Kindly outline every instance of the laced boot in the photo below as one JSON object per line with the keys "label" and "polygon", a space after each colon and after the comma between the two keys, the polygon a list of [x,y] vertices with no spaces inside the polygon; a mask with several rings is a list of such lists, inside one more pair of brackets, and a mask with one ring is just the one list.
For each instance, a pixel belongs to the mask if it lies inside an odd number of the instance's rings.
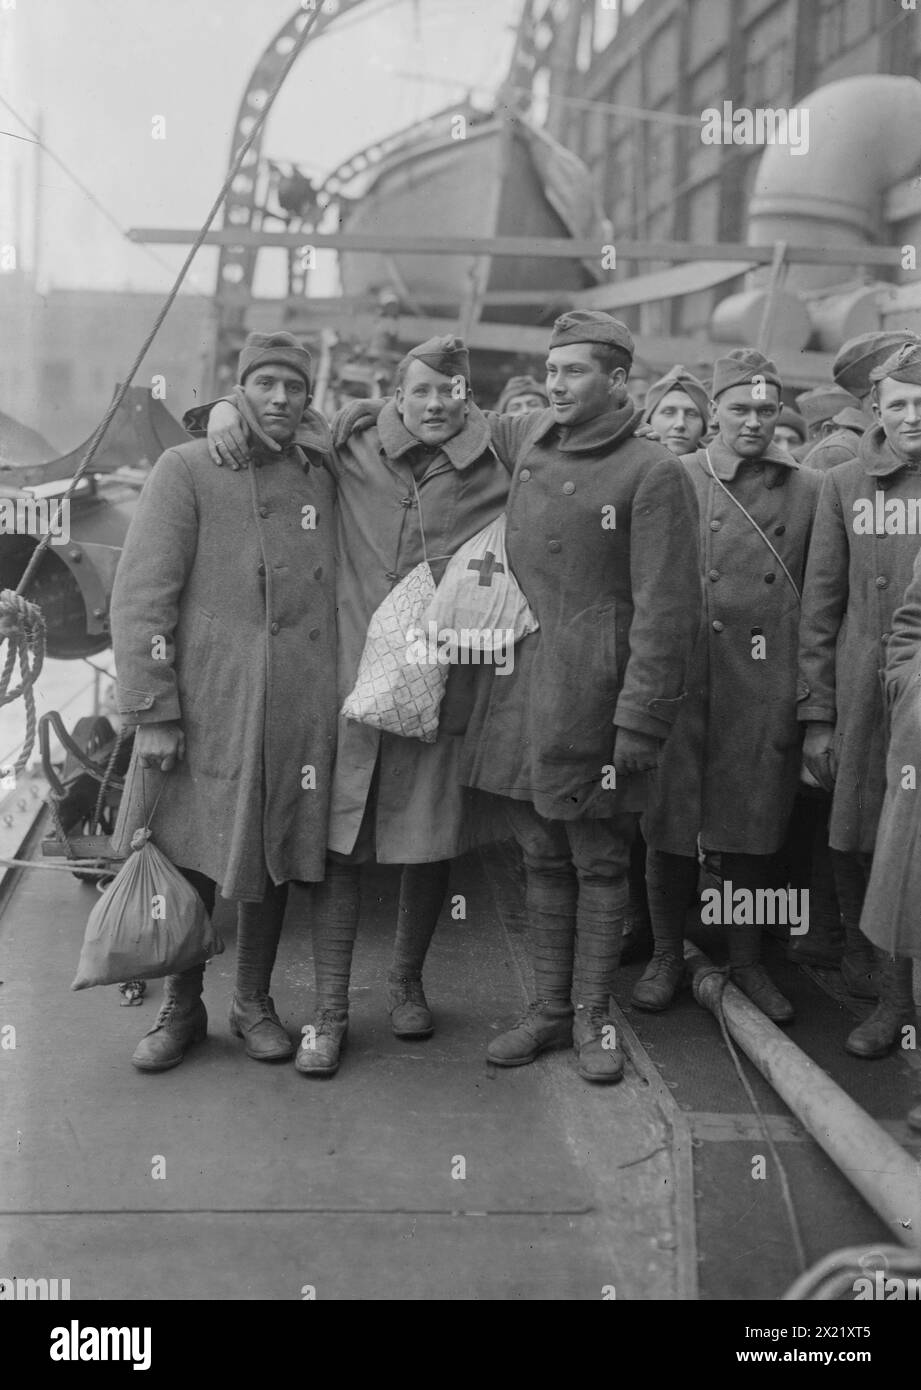
{"label": "laced boot", "polygon": [[796,1017],[793,1005],[774,985],[763,966],[759,964],[737,966],[733,965],[730,970],[730,979],[770,1020],[778,1024],[788,1024]]}
{"label": "laced boot", "polygon": [[694,857],[672,855],[650,849],[647,856],[648,891],[656,946],[649,965],[634,987],[631,998],[636,1007],[651,1011],[662,1011],[669,1007],[684,977],[683,941],[686,912],[695,899],[699,865]]}
{"label": "laced boot", "polygon": [[272,999],[266,992],[242,998],[235,994],[231,1005],[229,1018],[231,1030],[236,1036],[244,1040],[246,1055],[260,1061],[277,1061],[289,1059],[295,1053],[295,1046],[279,1019]]}
{"label": "laced boot", "polygon": [[663,1011],[670,1006],[684,977],[684,962],[682,950],[670,945],[657,945],[647,968],[634,987],[631,997],[633,1003],[638,1007],[648,1011]]}
{"label": "laced boot", "polygon": [[179,1065],[189,1047],[205,1038],[207,1031],[207,1014],[201,997],[204,966],[165,978],[163,1000],[154,1025],[144,1036],[135,1050],[132,1061],[137,1069],[147,1072],[160,1072]]}
{"label": "laced boot", "polygon": [[880,969],[879,984],[879,1001],[873,1013],[852,1031],[845,1043],[846,1051],[852,1055],[866,1059],[880,1058],[888,1054],[899,1040],[903,1026],[914,1022],[914,1003],[912,993],[912,963],[910,958],[885,956]]}
{"label": "laced boot", "polygon": [[846,944],[841,966],[842,979],[849,993],[856,997],[866,999],[875,999],[879,998],[880,978],[880,967],[873,946],[858,928],[846,924],[845,931]]}
{"label": "laced boot", "polygon": [[577,1070],[584,1080],[601,1083],[613,1083],[622,1079],[624,1068],[624,1057],[617,1040],[616,1029],[605,1008],[597,1004],[577,1006],[572,1027],[572,1041],[577,1054]]}
{"label": "laced boot", "polygon": [[544,1050],[571,1046],[573,1009],[571,1004],[557,1004],[547,1000],[538,1000],[531,1004],[526,1012],[510,1029],[491,1040],[487,1048],[487,1059],[498,1066],[511,1067],[529,1064]]}
{"label": "laced boot", "polygon": [[340,1062],[340,1054],[346,1042],[348,1030],[348,1010],[323,1006],[318,1012],[313,1025],[307,1025],[295,1059],[295,1066],[300,1073],[315,1077],[331,1077],[337,1072]]}
{"label": "laced boot", "polygon": [[393,1034],[399,1039],[420,1040],[430,1038],[434,1031],[434,1022],[425,997],[421,980],[390,975],[389,1008]]}

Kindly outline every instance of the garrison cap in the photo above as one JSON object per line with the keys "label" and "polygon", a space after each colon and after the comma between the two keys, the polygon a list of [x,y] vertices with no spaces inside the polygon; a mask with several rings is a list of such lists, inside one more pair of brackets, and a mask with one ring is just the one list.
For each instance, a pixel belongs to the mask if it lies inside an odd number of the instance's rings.
{"label": "garrison cap", "polygon": [[753,384],[757,376],[767,383],[775,385],[780,391],[782,383],[775,363],[757,350],[748,348],[739,348],[717,359],[714,364],[712,392],[714,400],[724,391],[736,386]]}
{"label": "garrison cap", "polygon": [[901,382],[921,385],[921,339],[905,343],[870,373],[871,382],[876,383],[887,378]]}
{"label": "garrison cap", "polygon": [[872,384],[871,374],[905,343],[921,341],[910,329],[862,334],[845,342],[834,359],[833,374],[835,382],[858,397],[867,396]]}
{"label": "garrison cap", "polygon": [[272,364],[289,366],[300,373],[306,381],[308,392],[311,388],[311,354],[292,335],[286,332],[267,334],[252,332],[247,337],[238,359],[238,382],[242,385],[250,373],[258,366]]}
{"label": "garrison cap", "polygon": [[453,335],[433,337],[411,349],[406,355],[406,359],[417,359],[434,370],[446,376],[462,376],[469,384],[470,376],[470,368],[469,353],[466,345],[462,339]]}
{"label": "garrison cap", "polygon": [[549,345],[550,349],[560,346],[582,343],[595,343],[621,349],[633,359],[635,347],[633,338],[627,326],[604,311],[590,310],[571,310],[557,318],[553,326]]}
{"label": "garrison cap", "polygon": [[785,426],[795,430],[800,436],[801,441],[805,443],[808,430],[807,423],[803,416],[785,404],[781,409],[776,423],[781,426]]}
{"label": "garrison cap", "polygon": [[708,417],[708,407],[709,397],[705,385],[681,365],[677,363],[663,377],[652,383],[646,393],[644,401],[644,417],[647,421],[665,396],[672,391],[682,391],[691,399],[705,421]]}
{"label": "garrison cap", "polygon": [[796,406],[810,428],[831,419],[840,411],[846,408],[859,409],[859,401],[855,396],[840,386],[830,385],[810,389],[796,396]]}

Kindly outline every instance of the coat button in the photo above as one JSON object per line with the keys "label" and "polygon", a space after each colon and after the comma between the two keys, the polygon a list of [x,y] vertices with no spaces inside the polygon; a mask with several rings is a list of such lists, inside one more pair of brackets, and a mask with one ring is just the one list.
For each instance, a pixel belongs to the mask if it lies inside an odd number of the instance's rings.
{"label": "coat button", "polygon": [[878,576],[875,582],[878,589],[886,589],[889,584],[889,579],[885,576]]}
{"label": "coat button", "polygon": [[314,578],[319,581],[323,575],[323,566],[317,566],[314,571]]}
{"label": "coat button", "polygon": [[780,536],[785,534],[786,528],[784,524],[780,524],[774,528],[774,534]]}
{"label": "coat button", "polygon": [[710,529],[713,531],[718,531],[721,527],[721,521],[717,520],[711,520],[710,525]]}
{"label": "coat button", "polygon": [[569,495],[573,494],[575,491],[575,484],[568,480],[563,486],[562,490],[564,494]]}
{"label": "coat button", "polygon": [[720,577],[720,572],[716,569],[711,569],[708,573],[708,577],[712,582],[716,582]]}
{"label": "coat button", "polygon": [[264,578],[266,574],[266,568],[264,563],[260,563],[257,569],[257,573],[260,578]]}
{"label": "coat button", "polygon": [[260,517],[264,518],[268,517],[269,513],[269,509],[265,506],[261,506],[259,509],[259,513]]}
{"label": "coat button", "polygon": [[318,628],[313,628],[315,629],[310,630],[308,635],[309,635],[310,640],[317,640],[320,636],[322,631]]}
{"label": "coat button", "polygon": [[724,629],[724,624],[719,620],[714,620],[712,624],[713,630],[718,633],[722,632]]}
{"label": "coat button", "polygon": [[559,553],[562,549],[562,543],[558,540],[553,540],[548,543],[548,551],[552,553]]}
{"label": "coat button", "polygon": [[391,581],[396,581],[399,575],[395,572],[386,572],[385,575],[386,578]]}
{"label": "coat button", "polygon": [[273,622],[270,627],[270,631],[272,635],[277,635],[280,630],[280,626],[278,622]]}
{"label": "coat button", "polygon": [[519,477],[520,476],[521,481],[526,481],[530,479],[531,475],[531,471],[529,469],[525,468],[521,470]]}
{"label": "coat button", "polygon": [[776,576],[774,572],[768,572],[764,578],[764,582],[768,584],[772,584],[775,582]]}

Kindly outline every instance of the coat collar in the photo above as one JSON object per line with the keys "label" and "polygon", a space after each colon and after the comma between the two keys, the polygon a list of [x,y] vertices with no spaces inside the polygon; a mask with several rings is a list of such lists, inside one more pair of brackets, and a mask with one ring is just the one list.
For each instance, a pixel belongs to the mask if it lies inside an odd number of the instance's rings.
{"label": "coat collar", "polygon": [[626,404],[612,408],[600,415],[572,427],[559,426],[550,408],[540,412],[540,423],[536,424],[531,439],[535,443],[545,440],[555,432],[554,447],[565,453],[584,453],[615,447],[634,435],[636,429],[642,419],[642,414],[628,397]]}
{"label": "coat collar", "polygon": [[728,447],[718,434],[706,447],[698,450],[694,456],[705,473],[710,474],[710,469],[720,481],[726,482],[734,479],[742,465],[746,463],[764,464],[764,482],[766,487],[771,488],[784,484],[791,471],[797,471],[800,466],[797,461],[773,444],[769,444],[764,453],[754,460],[741,457]]}
{"label": "coat collar", "polygon": [[[466,469],[490,447],[490,434],[486,416],[472,400],[468,404],[468,416],[463,429],[456,435],[442,443],[438,448],[458,471]],[[413,450],[420,449],[420,440],[407,429],[396,408],[395,402],[391,397],[385,404],[378,415],[377,426],[380,442],[386,456],[392,462],[402,459]]]}
{"label": "coat collar", "polygon": [[858,456],[864,465],[867,475],[881,479],[888,478],[903,470],[915,472],[919,471],[919,465],[904,459],[896,453],[886,436],[882,425],[874,425],[861,436],[858,445]]}
{"label": "coat collar", "polygon": [[260,466],[286,458],[292,458],[306,468],[313,462],[318,464],[320,459],[311,459],[310,454],[326,455],[332,450],[332,441],[329,427],[325,419],[319,412],[308,406],[305,410],[291,445],[281,451],[263,432],[256,421],[248,401],[240,386],[235,386],[231,396],[250,432],[250,454],[255,465]]}

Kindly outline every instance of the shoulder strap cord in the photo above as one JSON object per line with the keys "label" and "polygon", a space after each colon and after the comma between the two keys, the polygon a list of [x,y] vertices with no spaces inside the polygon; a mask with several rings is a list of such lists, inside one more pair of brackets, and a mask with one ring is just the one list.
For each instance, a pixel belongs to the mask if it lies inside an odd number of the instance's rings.
{"label": "shoulder strap cord", "polygon": [[708,468],[713,479],[742,513],[767,546],[777,560],[796,595],[797,601],[801,603],[801,592],[785,562],[766,534],[740,501],[735,496],[715,473],[710,457],[709,446],[705,451]]}

